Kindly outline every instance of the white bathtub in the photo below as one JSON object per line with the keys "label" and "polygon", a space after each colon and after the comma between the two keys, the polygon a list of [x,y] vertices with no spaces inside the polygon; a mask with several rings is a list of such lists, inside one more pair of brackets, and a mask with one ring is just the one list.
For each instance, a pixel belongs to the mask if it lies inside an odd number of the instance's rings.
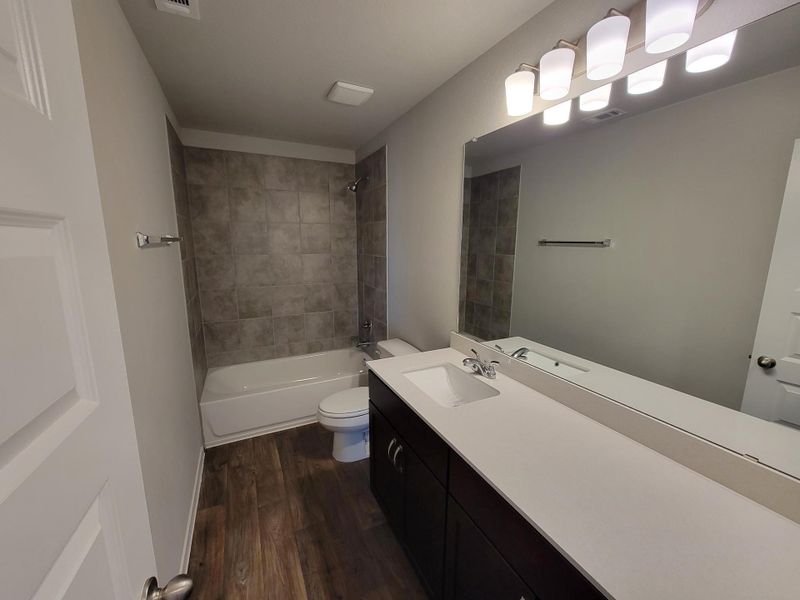
{"label": "white bathtub", "polygon": [[226,366],[209,370],[205,383],[200,404],[206,446],[209,447],[317,421],[317,406],[324,397],[342,390],[367,384],[366,355],[355,349],[342,349],[313,354]]}

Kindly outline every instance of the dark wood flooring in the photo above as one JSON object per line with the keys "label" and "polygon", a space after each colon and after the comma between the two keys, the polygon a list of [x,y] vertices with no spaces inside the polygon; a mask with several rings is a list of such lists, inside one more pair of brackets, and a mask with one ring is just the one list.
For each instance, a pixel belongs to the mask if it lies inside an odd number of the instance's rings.
{"label": "dark wood flooring", "polygon": [[338,599],[422,599],[426,596],[404,553],[392,533],[369,489],[369,460],[346,464],[337,462],[331,457],[332,434],[316,424],[209,449],[206,453],[203,479],[188,572],[196,584],[191,600]]}

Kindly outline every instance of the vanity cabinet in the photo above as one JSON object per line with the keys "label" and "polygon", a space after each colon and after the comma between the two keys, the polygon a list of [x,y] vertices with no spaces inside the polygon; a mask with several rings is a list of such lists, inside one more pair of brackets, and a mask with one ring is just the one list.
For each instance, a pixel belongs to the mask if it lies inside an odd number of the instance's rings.
{"label": "vanity cabinet", "polygon": [[431,598],[451,600],[598,600],[605,597],[518,512],[432,430],[411,408],[371,371],[369,377],[370,411],[370,462],[371,488],[394,532],[410,559]]}
{"label": "vanity cabinet", "polygon": [[451,497],[448,504],[446,558],[446,578],[444,598],[448,600],[486,600],[492,598],[514,600],[536,600],[534,594],[470,518]]}
{"label": "vanity cabinet", "polygon": [[[443,582],[443,563],[446,527],[447,494],[445,486],[448,448],[405,404],[399,405],[400,400],[379,380],[370,373],[370,457],[371,489],[382,508],[390,525],[409,556],[430,597],[441,598]],[[437,478],[429,466],[431,462],[440,469],[441,479]],[[378,409],[378,405],[393,416],[392,422]],[[412,431],[420,427],[425,427],[420,438],[419,431]],[[422,447],[422,455],[417,453],[416,447]],[[415,447],[408,439],[414,439]]]}

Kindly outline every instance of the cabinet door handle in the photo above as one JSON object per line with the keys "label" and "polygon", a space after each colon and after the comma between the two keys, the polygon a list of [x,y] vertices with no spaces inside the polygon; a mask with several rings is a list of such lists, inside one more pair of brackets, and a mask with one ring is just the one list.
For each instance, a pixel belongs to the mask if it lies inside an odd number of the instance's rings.
{"label": "cabinet door handle", "polygon": [[393,437],[389,444],[387,450],[387,457],[394,465],[394,460],[392,456],[392,450],[393,446],[397,443],[397,439]]}
{"label": "cabinet door handle", "polygon": [[402,464],[398,464],[397,461],[398,456],[403,450],[403,445],[398,445],[392,457],[392,462],[397,470],[402,473],[403,472],[403,468]]}

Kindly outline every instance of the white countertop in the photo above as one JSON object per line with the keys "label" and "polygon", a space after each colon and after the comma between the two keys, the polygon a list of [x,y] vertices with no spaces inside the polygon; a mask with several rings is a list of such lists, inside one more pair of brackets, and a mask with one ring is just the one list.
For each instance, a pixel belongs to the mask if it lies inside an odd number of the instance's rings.
{"label": "white countertop", "polygon": [[460,365],[465,355],[451,348],[369,362],[369,367],[454,449],[594,583],[610,597],[619,600],[754,600],[800,599],[800,525],[533,390],[503,375],[481,381],[497,389],[501,395],[453,408],[442,407],[402,375],[409,371],[445,363]]}

